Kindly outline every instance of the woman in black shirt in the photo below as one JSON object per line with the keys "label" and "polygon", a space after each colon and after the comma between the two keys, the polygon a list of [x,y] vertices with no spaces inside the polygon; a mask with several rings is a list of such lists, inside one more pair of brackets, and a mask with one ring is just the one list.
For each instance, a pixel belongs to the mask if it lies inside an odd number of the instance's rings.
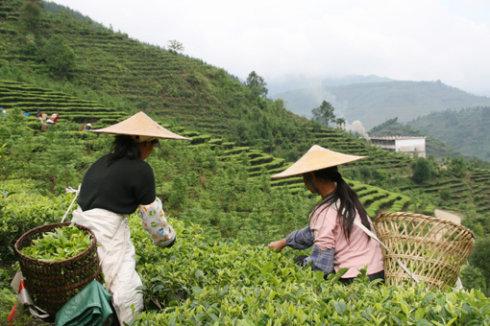
{"label": "woman in black shirt", "polygon": [[98,253],[104,277],[104,283],[112,295],[112,302],[121,325],[131,323],[135,314],[143,309],[143,300],[141,290],[142,282],[135,269],[135,250],[131,241],[127,216],[138,210],[143,220],[143,226],[150,234],[155,244],[162,247],[171,246],[175,240],[175,233],[165,217],[160,199],[155,195],[155,180],[152,168],[145,160],[151,153],[159,138],[176,139],[188,139],[171,132],[160,126],[143,112],[139,113],[117,124],[94,132],[115,134],[116,136],[111,153],[103,156],[90,166],[83,179],[78,200],[79,207],[73,214],[73,222],[89,227],[95,235],[98,243]]}

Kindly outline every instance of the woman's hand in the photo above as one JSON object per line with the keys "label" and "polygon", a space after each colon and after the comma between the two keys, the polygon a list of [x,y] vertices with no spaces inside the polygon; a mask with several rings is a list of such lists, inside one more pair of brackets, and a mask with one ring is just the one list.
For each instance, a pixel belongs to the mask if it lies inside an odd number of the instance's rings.
{"label": "woman's hand", "polygon": [[280,240],[271,242],[268,244],[268,248],[269,248],[276,251],[281,251],[286,245],[286,239],[282,239]]}

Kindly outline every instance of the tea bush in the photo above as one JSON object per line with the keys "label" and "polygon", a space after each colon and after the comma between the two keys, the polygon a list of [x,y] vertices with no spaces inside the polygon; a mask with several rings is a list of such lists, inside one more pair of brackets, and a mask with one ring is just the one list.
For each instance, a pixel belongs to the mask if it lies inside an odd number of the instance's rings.
{"label": "tea bush", "polygon": [[[369,284],[363,279],[346,288],[333,278],[325,281],[320,273],[298,267],[291,262],[295,252],[288,250],[283,254],[271,252],[263,246],[269,241],[285,235],[289,231],[307,223],[307,214],[316,199],[292,194],[285,190],[271,191],[268,178],[248,179],[244,165],[231,162],[208,163],[207,159],[193,159],[197,156],[205,157],[213,155],[209,147],[192,148],[182,143],[163,143],[150,161],[157,177],[157,188],[164,198],[176,190],[171,187],[177,175],[181,177],[184,191],[180,204],[167,208],[170,218],[178,233],[176,244],[170,249],[155,248],[136,215],[131,218],[132,235],[137,251],[137,267],[145,286],[145,298],[147,311],[138,317],[137,324],[145,325],[164,324],[231,324],[254,325],[322,323],[353,324],[429,324],[489,324],[489,300],[479,291],[448,292],[430,291],[422,286],[398,288]],[[58,221],[73,195],[53,194],[39,178],[10,180],[2,184],[0,229],[2,238],[1,297],[0,315],[5,316],[15,298],[10,290],[5,289],[15,270],[12,253],[7,246],[24,231],[40,224]],[[101,155],[105,151],[101,145],[98,150],[76,153],[81,161]],[[79,181],[84,171],[69,165]],[[59,168],[64,161],[45,161]],[[74,142],[83,148],[91,139]],[[32,135],[30,141],[51,135]],[[53,142],[55,149],[61,149],[61,142]],[[28,177],[29,169],[22,174]]]}
{"label": "tea bush", "polygon": [[133,217],[131,221],[132,235],[138,255],[138,269],[144,281],[146,305],[148,310],[138,317],[136,325],[175,324],[251,325],[332,324],[351,325],[355,324],[440,325],[452,324],[463,325],[481,325],[490,323],[490,300],[478,291],[443,292],[427,290],[423,285],[411,287],[391,287],[369,282],[364,277],[347,286],[342,285],[334,274],[325,281],[321,273],[296,266],[292,259],[292,250],[283,254],[272,252],[263,246],[246,245],[235,241],[230,243],[208,242],[203,229],[196,225],[173,220],[179,239],[171,249],[156,248],[142,229],[137,218]]}
{"label": "tea bush", "polygon": [[3,263],[8,263],[15,260],[13,249],[14,242],[19,236],[28,230],[36,226],[56,222],[60,220],[69,204],[70,196],[44,196],[31,192],[17,192],[0,197],[0,258]]}

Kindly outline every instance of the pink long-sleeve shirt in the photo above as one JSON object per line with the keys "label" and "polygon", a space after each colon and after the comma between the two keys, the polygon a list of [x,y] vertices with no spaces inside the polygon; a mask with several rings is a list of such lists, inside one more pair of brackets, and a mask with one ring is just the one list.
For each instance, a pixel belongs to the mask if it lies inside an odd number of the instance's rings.
{"label": "pink long-sleeve shirt", "polygon": [[[335,252],[334,261],[334,270],[337,271],[342,268],[348,268],[348,271],[341,277],[346,278],[356,277],[359,273],[359,270],[367,266],[367,271],[368,275],[382,271],[384,269],[382,252],[379,243],[373,239],[370,239],[368,235],[354,224],[348,241],[344,235],[337,213],[338,202],[324,209],[324,207],[318,209],[311,218],[309,225],[314,237],[314,244],[322,250],[327,249],[334,248]],[[359,214],[357,214],[356,219],[360,220]]]}

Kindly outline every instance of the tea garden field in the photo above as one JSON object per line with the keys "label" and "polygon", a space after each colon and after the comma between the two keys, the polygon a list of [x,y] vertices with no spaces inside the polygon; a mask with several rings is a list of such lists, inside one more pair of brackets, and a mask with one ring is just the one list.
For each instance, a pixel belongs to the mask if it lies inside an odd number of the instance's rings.
{"label": "tea garden field", "polygon": [[[255,97],[249,87],[223,70],[196,59],[131,39],[126,35],[106,28],[68,9],[44,2],[37,31],[26,31],[22,18],[23,0],[2,0],[0,4],[0,110],[0,153],[0,319],[2,324],[16,298],[8,284],[18,267],[11,249],[12,242],[25,231],[37,225],[59,221],[74,195],[65,193],[65,187],[78,185],[90,164],[110,149],[111,137],[81,130],[82,124],[91,123],[94,128],[109,125],[142,109],[170,130],[193,139],[189,142],[164,141],[148,160],[155,172],[158,193],[177,232],[177,243],[170,249],[155,248],[135,215],[130,220],[133,240],[137,250],[137,268],[143,280],[146,310],[135,322],[139,325],[207,324],[218,325],[366,324],[431,325],[490,325],[490,301],[483,292],[490,288],[490,271],[488,255],[490,228],[490,168],[481,162],[448,160],[438,164],[438,175],[418,185],[411,180],[413,158],[384,151],[340,129],[323,127],[286,111],[281,101],[268,100],[264,94]],[[266,244],[307,223],[308,213],[318,199],[307,192],[299,178],[271,181],[269,176],[284,169],[314,143],[339,151],[368,157],[341,169],[373,218],[381,211],[412,211],[430,214],[438,206],[464,213],[463,223],[471,228],[477,236],[477,247],[471,261],[463,270],[463,281],[468,290],[433,291],[423,286],[393,287],[371,283],[361,278],[349,286],[342,285],[333,277],[324,281],[321,274],[295,265],[292,258],[299,253],[289,249],[280,254],[267,250]],[[74,65],[67,76],[53,75],[52,66],[42,55],[46,47],[54,39],[74,54]],[[38,110],[62,115],[60,122],[43,132],[34,116]],[[36,324],[25,313],[16,322],[20,325]]]}
{"label": "tea garden field", "polygon": [[[174,129],[194,139],[190,142],[163,142],[149,160],[156,174],[158,193],[163,199],[178,234],[177,244],[169,249],[155,248],[136,215],[131,217],[132,236],[137,250],[138,270],[144,281],[146,310],[135,323],[143,325],[166,324],[234,324],[238,325],[317,324],[468,324],[481,325],[490,322],[490,301],[481,291],[431,291],[423,287],[391,287],[370,283],[362,279],[349,286],[341,285],[334,277],[325,281],[320,273],[298,267],[293,262],[294,252],[288,249],[284,255],[269,251],[264,244],[306,223],[307,213],[317,199],[308,196],[296,183],[272,184],[267,164],[276,160],[265,153],[211,137],[207,138],[174,125]],[[78,124],[66,120],[42,133],[35,119],[22,116],[19,111],[12,110],[2,117],[2,175],[0,207],[0,227],[2,246],[0,317],[4,319],[15,299],[8,285],[17,265],[8,245],[24,231],[34,226],[59,220],[74,195],[62,193],[66,185],[76,186],[88,165],[109,148],[111,137],[77,130]],[[397,210],[410,207],[410,200],[407,196],[357,182],[350,181],[372,214],[381,208]],[[33,323],[26,315],[18,321],[22,324]]]}

